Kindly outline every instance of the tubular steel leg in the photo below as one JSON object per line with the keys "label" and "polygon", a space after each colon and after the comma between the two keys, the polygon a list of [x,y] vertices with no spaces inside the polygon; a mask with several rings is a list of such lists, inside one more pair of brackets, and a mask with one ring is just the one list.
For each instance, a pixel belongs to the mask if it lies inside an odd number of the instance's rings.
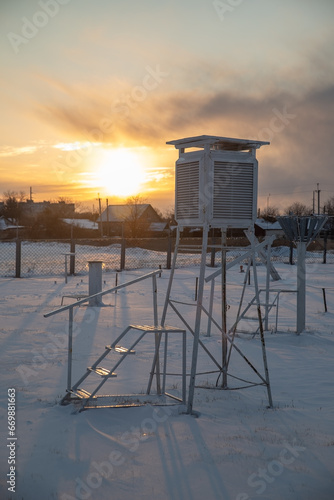
{"label": "tubular steel leg", "polygon": [[263,361],[265,373],[266,384],[268,397],[269,407],[271,408],[273,405],[271,391],[269,376],[265,344],[265,340],[264,336],[262,319],[260,302],[259,293],[257,273],[255,257],[254,231],[253,231],[252,245],[254,250],[254,256],[253,269],[254,281],[256,296],[257,309],[258,313],[260,334],[261,338],[261,342]]}
{"label": "tubular steel leg", "polygon": [[207,336],[210,337],[211,335],[212,314],[213,312],[214,293],[215,283],[215,279],[212,279],[211,282],[210,299],[209,308],[209,312],[207,330]]}
{"label": "tubular steel leg", "polygon": [[204,225],[203,230],[202,252],[201,259],[200,272],[199,283],[198,298],[196,310],[196,314],[193,344],[191,371],[189,387],[188,403],[187,408],[187,413],[192,414],[193,401],[194,395],[196,373],[200,328],[204,287],[206,256],[207,247],[208,239],[208,227]]}
{"label": "tubular steel leg", "polygon": [[67,390],[70,391],[71,389],[72,381],[71,383],[72,375],[72,350],[73,330],[73,309],[72,306],[69,310],[69,318],[68,345],[68,367],[67,386]]}
{"label": "tubular steel leg", "polygon": [[[156,360],[156,364],[155,368],[156,378],[157,390],[157,394],[161,394],[160,375],[160,368],[159,349],[160,343],[159,334],[155,332],[155,338]],[[157,296],[157,282],[156,275],[152,275],[152,284],[153,306],[153,314],[154,326],[157,327],[158,325],[158,319]]]}
{"label": "tubular steel leg", "polygon": [[170,273],[169,281],[167,290],[166,295],[163,312],[162,314],[161,325],[164,326],[166,318],[167,311],[169,303],[170,295],[174,276],[176,261],[178,252],[178,248],[180,240],[180,229],[178,226],[173,258],[172,267]]}
{"label": "tubular steel leg", "polygon": [[163,395],[165,393],[166,381],[167,361],[167,357],[168,341],[168,332],[165,333],[164,351],[164,355],[163,374],[163,378],[162,391]]}
{"label": "tubular steel leg", "polygon": [[270,287],[270,279],[271,259],[271,244],[268,244],[267,250],[267,254],[266,259],[267,257],[267,264],[266,285],[266,292],[265,313],[265,331],[268,331],[269,327],[269,303],[270,295],[269,291]]}
{"label": "tubular steel leg", "polygon": [[278,322],[279,306],[279,301],[280,293],[279,291],[277,295],[276,308],[276,314],[275,329],[275,333],[277,333],[278,329]]}
{"label": "tubular steel leg", "polygon": [[222,295],[222,366],[223,370],[222,377],[222,388],[227,388],[227,327],[226,314],[227,310],[226,289],[226,230],[222,229],[222,273],[221,277]]}
{"label": "tubular steel leg", "polygon": [[266,384],[268,397],[269,407],[272,408],[273,404],[271,390],[269,376],[269,372],[268,368],[266,352],[265,345],[264,333],[263,328],[260,305],[258,305],[259,324],[260,328],[261,343],[262,349],[263,361],[264,365],[265,373]]}
{"label": "tubular steel leg", "polygon": [[305,264],[306,248],[307,244],[304,242],[298,242],[297,245],[297,334],[299,335],[305,328],[306,306],[306,273]]}
{"label": "tubular steel leg", "polygon": [[[153,378],[156,371],[157,361],[159,357],[159,351],[162,333],[155,333],[155,352],[154,356],[151,370],[149,378],[149,381],[146,394],[150,394]],[[160,372],[159,375],[156,373],[157,379],[157,393],[161,395],[160,380]]]}
{"label": "tubular steel leg", "polygon": [[183,339],[182,340],[183,344],[182,353],[182,399],[185,404],[186,402],[186,331],[184,331],[182,335],[183,335]]}
{"label": "tubular steel leg", "polygon": [[231,341],[227,359],[227,369],[228,367],[231,355],[233,345],[235,337],[238,324],[240,320],[241,312],[241,308],[243,303],[246,285],[247,285],[248,275],[250,271],[251,259],[250,257],[248,260],[247,269],[245,273],[244,279],[243,288],[241,296],[239,303],[236,320],[233,326],[230,331],[232,330],[232,336]]}

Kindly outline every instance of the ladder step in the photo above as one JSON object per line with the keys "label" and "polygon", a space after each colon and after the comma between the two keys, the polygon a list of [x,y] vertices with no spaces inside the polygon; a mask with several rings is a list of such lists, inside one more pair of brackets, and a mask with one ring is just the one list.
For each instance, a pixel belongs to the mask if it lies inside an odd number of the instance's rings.
{"label": "ladder step", "polygon": [[117,345],[115,347],[109,346],[104,347],[108,350],[114,350],[116,352],[123,354],[127,353],[128,354],[135,354],[135,350],[130,350],[124,347]]}
{"label": "ladder step", "polygon": [[72,394],[77,397],[81,399],[88,399],[91,395],[92,394],[83,389],[79,388],[77,388],[77,389],[69,391]]}
{"label": "ladder step", "polygon": [[107,377],[105,376],[112,377],[117,377],[117,374],[113,372],[112,374],[111,371],[102,367],[95,367],[97,368],[88,367],[87,369],[92,372],[94,372],[101,376],[102,377]]}

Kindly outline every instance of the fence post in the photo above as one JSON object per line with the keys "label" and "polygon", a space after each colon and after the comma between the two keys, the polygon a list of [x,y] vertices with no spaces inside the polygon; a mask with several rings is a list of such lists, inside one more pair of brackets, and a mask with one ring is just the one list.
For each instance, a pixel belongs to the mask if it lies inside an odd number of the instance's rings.
{"label": "fence post", "polygon": [[21,241],[20,239],[16,239],[16,273],[15,277],[18,278],[22,277],[21,276]]}
{"label": "fence post", "polygon": [[327,230],[324,235],[324,244],[323,259],[323,263],[326,264],[327,258],[327,243],[328,235]]}
{"label": "fence post", "polygon": [[323,296],[324,306],[325,312],[327,312],[327,308],[326,293],[325,288],[322,288]]}
{"label": "fence post", "polygon": [[166,267],[167,269],[171,269],[171,263],[172,245],[172,240],[171,231],[169,231],[169,233],[167,243],[167,256]]}
{"label": "fence post", "polygon": [[293,259],[293,250],[294,244],[293,246],[293,241],[291,241],[290,244],[289,262],[290,265],[293,265],[294,264]]}
{"label": "fence post", "polygon": [[124,270],[125,268],[125,256],[126,246],[126,242],[125,238],[122,238],[121,247],[120,264],[120,270]]}
{"label": "fence post", "polygon": [[214,268],[215,266],[215,246],[214,248],[215,244],[215,236],[212,236],[212,244],[213,246],[211,248],[211,267]]}
{"label": "fence post", "polygon": [[70,275],[74,275],[75,273],[75,240],[72,239],[70,243],[70,253],[74,255],[70,255],[70,269],[69,271]]}

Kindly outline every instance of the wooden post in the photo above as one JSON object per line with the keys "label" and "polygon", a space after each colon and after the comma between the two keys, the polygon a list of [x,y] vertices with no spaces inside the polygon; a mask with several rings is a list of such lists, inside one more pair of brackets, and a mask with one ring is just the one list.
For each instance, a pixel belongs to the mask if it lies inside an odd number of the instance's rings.
{"label": "wooden post", "polygon": [[323,264],[326,264],[327,258],[326,260],[327,254],[327,243],[328,235],[327,230],[324,235],[324,243],[323,260]]}
{"label": "wooden post", "polygon": [[290,244],[289,262],[290,265],[293,265],[294,264],[293,259],[293,241],[291,241]]}
{"label": "wooden post", "polygon": [[196,277],[195,282],[195,292],[194,301],[197,301],[198,293],[198,277]]}
{"label": "wooden post", "polygon": [[[120,269],[123,270],[125,269],[125,257],[126,245],[126,241],[124,237],[124,235],[122,235],[121,249],[120,264]],[[123,225],[122,227],[122,234],[123,232]]]}
{"label": "wooden post", "polygon": [[325,288],[322,288],[323,295],[324,307],[326,313],[327,311],[327,306],[326,295]]}

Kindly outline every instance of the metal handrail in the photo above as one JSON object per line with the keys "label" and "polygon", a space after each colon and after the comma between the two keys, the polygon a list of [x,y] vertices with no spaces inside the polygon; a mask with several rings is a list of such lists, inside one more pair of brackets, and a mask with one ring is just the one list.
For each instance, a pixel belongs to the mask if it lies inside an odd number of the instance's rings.
{"label": "metal handrail", "polygon": [[161,269],[151,272],[133,280],[124,283],[98,293],[86,297],[66,306],[61,307],[54,311],[44,314],[44,317],[47,318],[51,316],[70,309],[76,307],[77,307],[93,298],[100,297],[131,285],[146,279],[150,277],[155,276],[162,273]]}
{"label": "metal handrail", "polygon": [[92,295],[68,305],[61,307],[54,311],[44,314],[44,317],[47,318],[51,316],[67,310],[69,311],[68,328],[68,362],[67,385],[67,392],[71,391],[72,384],[71,380],[72,376],[73,332],[73,309],[88,301],[93,298],[100,297],[109,293],[111,293],[151,277],[152,279],[153,305],[153,315],[154,325],[158,326],[157,292],[156,275],[162,273],[162,269],[159,269],[122,284]]}

